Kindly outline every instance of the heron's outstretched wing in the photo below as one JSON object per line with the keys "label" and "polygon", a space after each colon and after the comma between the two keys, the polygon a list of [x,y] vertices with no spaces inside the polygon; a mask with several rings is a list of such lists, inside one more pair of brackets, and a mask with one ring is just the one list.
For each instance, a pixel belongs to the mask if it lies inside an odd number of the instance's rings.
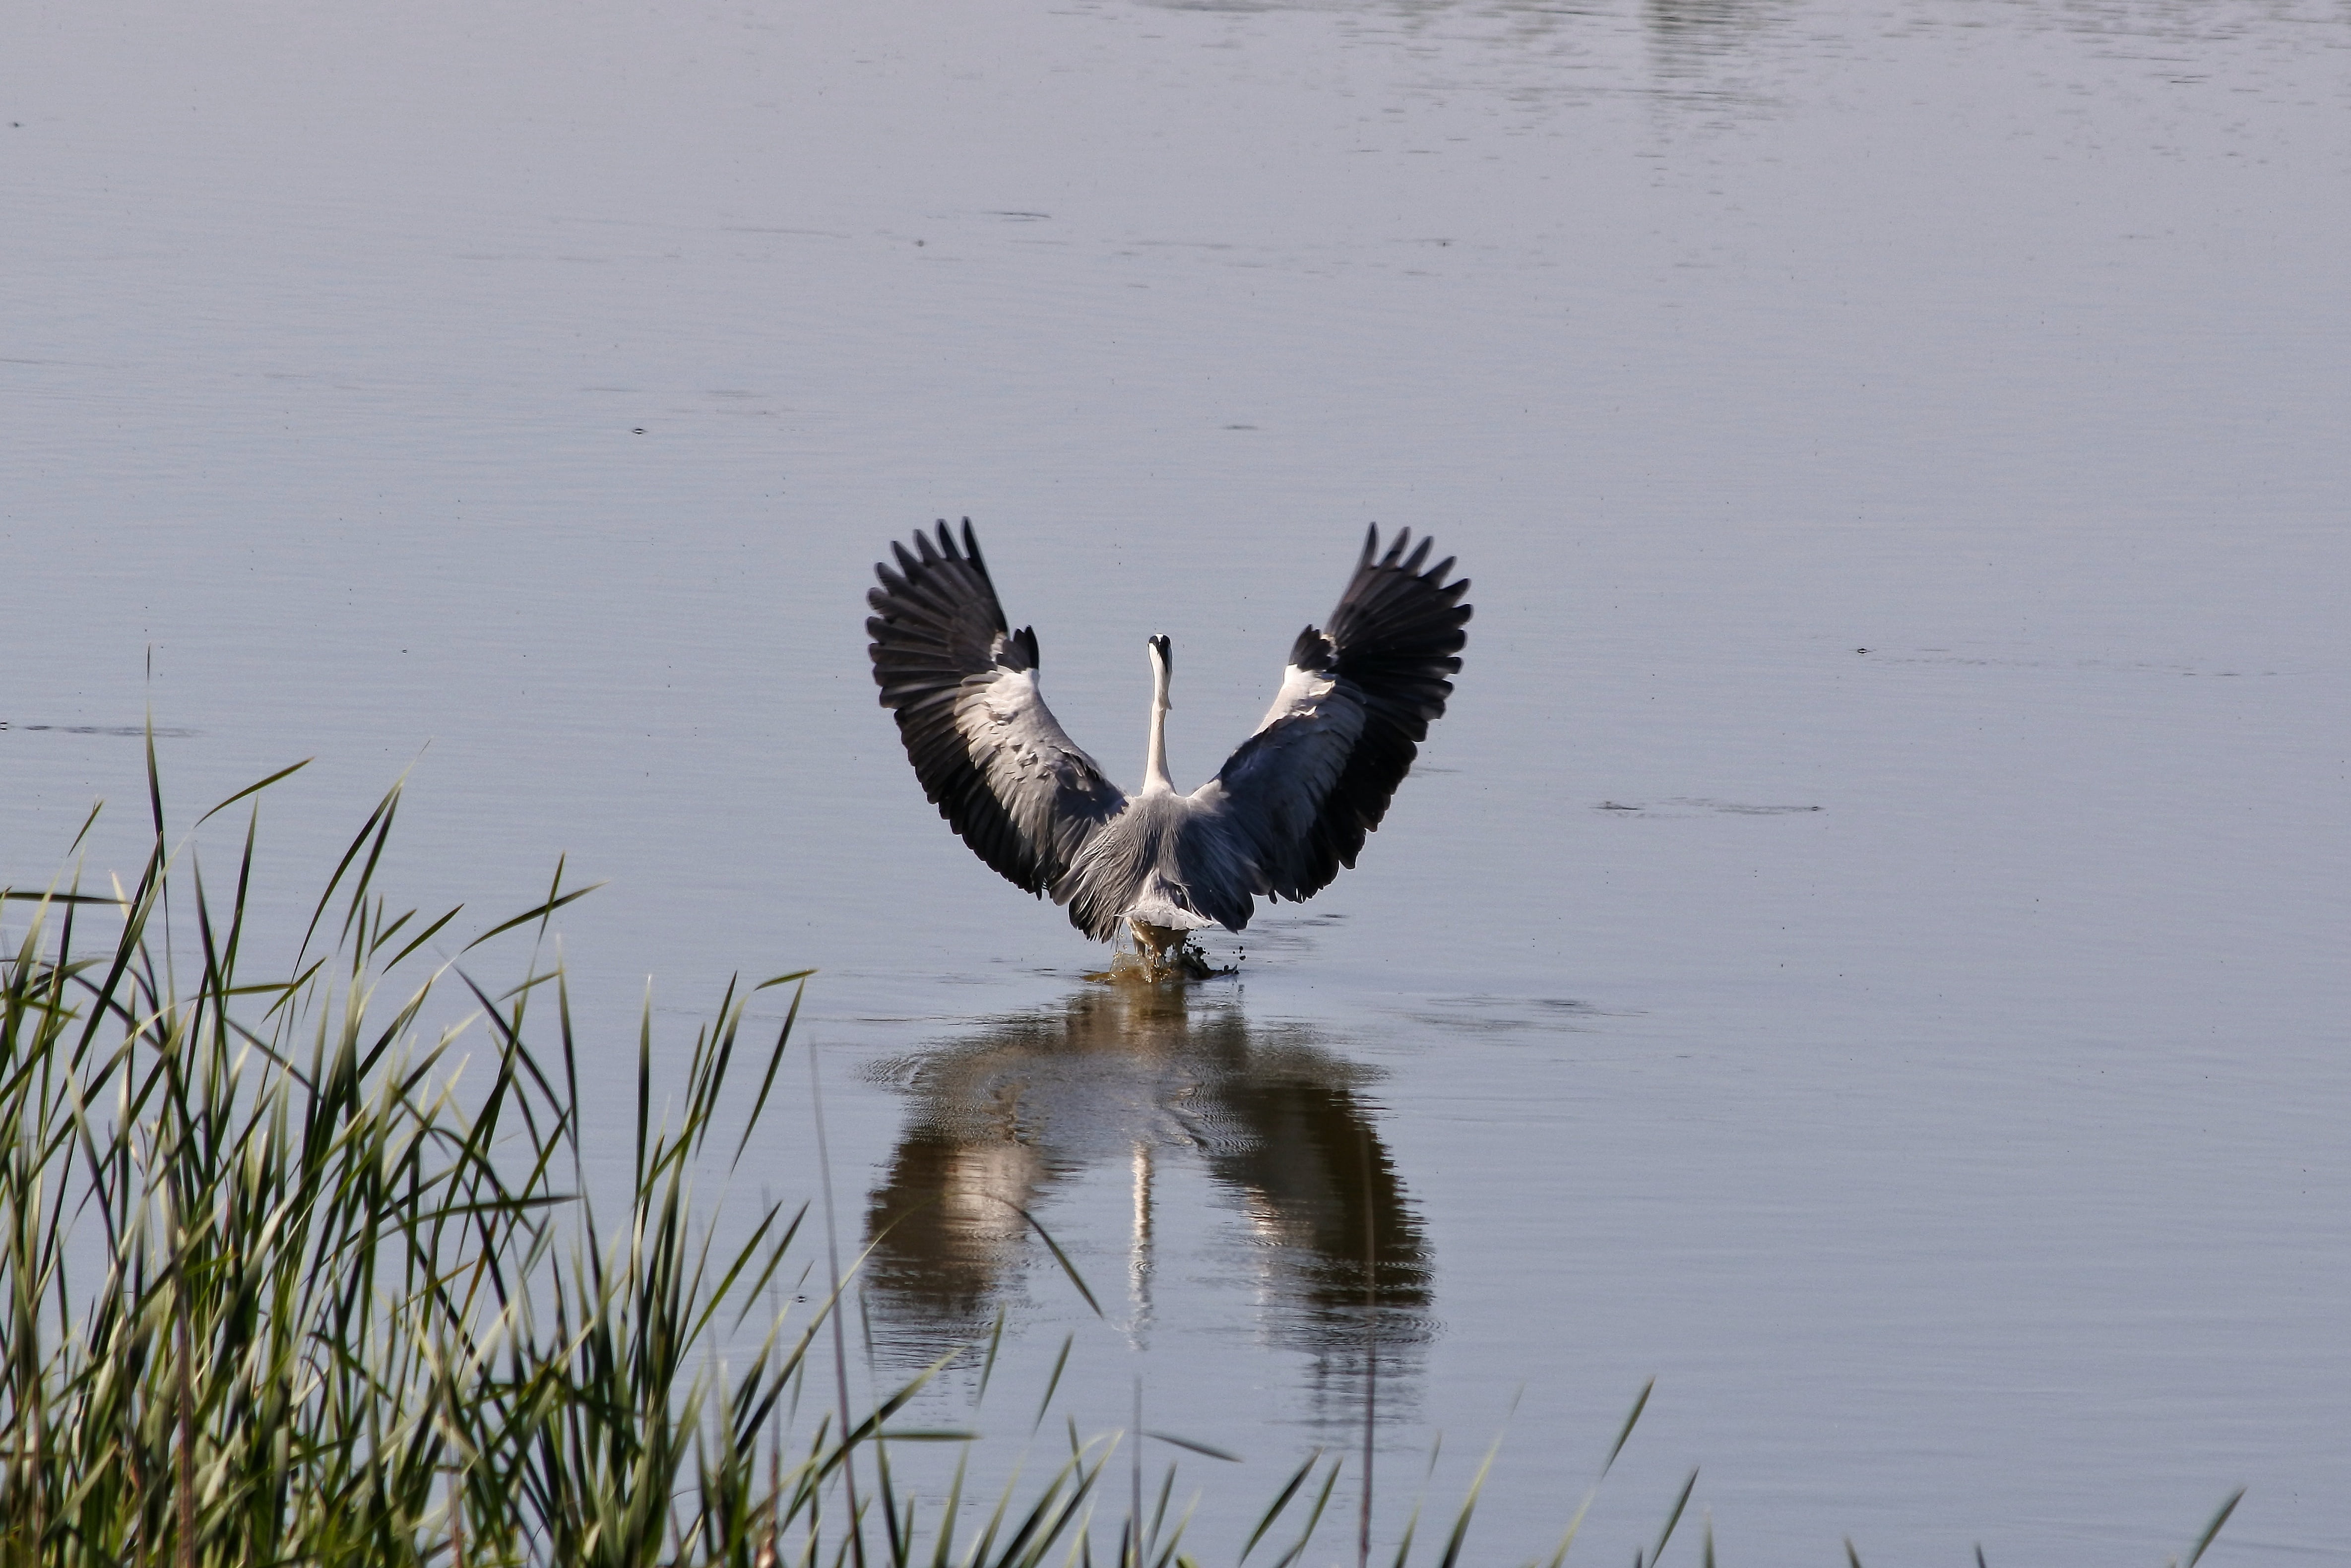
{"label": "heron's outstretched wing", "polygon": [[1411,549],[1410,529],[1402,530],[1384,554],[1374,527],[1353,575],[1324,630],[1308,626],[1293,645],[1281,690],[1255,734],[1232,754],[1216,779],[1194,797],[1206,810],[1196,821],[1204,868],[1215,849],[1239,850],[1255,866],[1253,892],[1296,901],[1312,895],[1354,862],[1367,833],[1377,827],[1430,724],[1444,712],[1472,610],[1460,601],[1469,580],[1445,581],[1452,558],[1423,570],[1432,540]]}
{"label": "heron's outstretched wing", "polygon": [[1041,894],[1061,875],[1087,838],[1123,805],[1125,798],[1061,727],[1037,689],[1038,648],[1032,628],[1010,632],[967,518],[964,520],[960,549],[944,520],[907,546],[893,545],[897,569],[877,563],[880,587],[869,591],[871,654],[882,706],[893,710],[910,759],[928,798],[954,829],[990,867],[1028,892]]}

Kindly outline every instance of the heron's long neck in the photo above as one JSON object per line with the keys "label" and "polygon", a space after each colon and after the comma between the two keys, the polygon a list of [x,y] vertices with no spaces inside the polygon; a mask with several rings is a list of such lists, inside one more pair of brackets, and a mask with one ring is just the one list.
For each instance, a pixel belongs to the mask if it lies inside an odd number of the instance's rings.
{"label": "heron's long neck", "polygon": [[1167,771],[1164,734],[1165,714],[1170,706],[1168,698],[1169,674],[1165,665],[1155,656],[1153,661],[1155,673],[1155,690],[1150,722],[1146,766],[1142,792],[1172,792],[1172,784]]}

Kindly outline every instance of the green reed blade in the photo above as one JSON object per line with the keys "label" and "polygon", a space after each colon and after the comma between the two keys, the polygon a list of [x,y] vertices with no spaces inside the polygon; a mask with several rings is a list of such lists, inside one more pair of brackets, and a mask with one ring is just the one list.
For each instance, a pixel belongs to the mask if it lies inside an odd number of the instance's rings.
{"label": "green reed blade", "polygon": [[2194,1568],[2212,1543],[2245,1494],[2246,1489],[2241,1487],[2231,1493],[2215,1513],[2185,1561],[2184,1568]]}

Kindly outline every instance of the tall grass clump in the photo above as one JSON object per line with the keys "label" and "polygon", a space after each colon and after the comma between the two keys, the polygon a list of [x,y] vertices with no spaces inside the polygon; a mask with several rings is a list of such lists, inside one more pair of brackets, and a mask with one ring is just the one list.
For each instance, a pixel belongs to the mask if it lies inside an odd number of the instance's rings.
{"label": "tall grass clump", "polygon": [[[459,915],[394,911],[375,886],[400,794],[384,796],[327,883],[293,962],[257,976],[246,953],[255,819],[225,896],[208,887],[193,850],[170,846],[149,748],[154,843],[134,888],[5,893],[20,936],[0,957],[0,1553],[5,1564],[810,1563],[913,1556],[914,1511],[889,1490],[886,1423],[923,1379],[860,1413],[842,1403],[792,1437],[784,1422],[838,1287],[792,1322],[776,1309],[801,1216],[768,1203],[725,1232],[692,1205],[691,1178],[737,1158],[766,1113],[792,1026],[751,1039],[750,993],[802,977],[728,988],[690,1051],[682,1082],[656,1088],[649,1015],[637,1032],[634,1140],[622,1212],[599,1210],[582,1151],[576,1038],[563,967],[535,944],[521,977],[493,991],[469,973],[466,954],[503,932],[535,934],[570,899],[559,867],[545,898],[444,961],[429,951]],[[1008,1496],[973,1562],[1032,1563],[1079,1531],[1110,1443],[1082,1444],[1018,1506]],[[850,1467],[868,1453],[871,1520],[848,1517]],[[955,1510],[924,1532],[941,1563],[953,1544]]]}

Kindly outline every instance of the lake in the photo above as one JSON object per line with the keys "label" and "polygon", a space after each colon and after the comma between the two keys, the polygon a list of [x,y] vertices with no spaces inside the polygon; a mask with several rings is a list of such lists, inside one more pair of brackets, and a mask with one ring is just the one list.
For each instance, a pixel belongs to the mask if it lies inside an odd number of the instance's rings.
{"label": "lake", "polygon": [[[1421,1486],[1444,1521],[1498,1436],[1470,1556],[1546,1558],[1646,1381],[1656,1388],[1571,1559],[1648,1548],[1693,1466],[1692,1510],[1667,1555],[1747,1563],[1843,1561],[2148,1563],[2183,1553],[2231,1490],[2249,1490],[2208,1562],[2351,1562],[2351,981],[2346,972],[2351,570],[2351,11],[2297,0],[1659,0],[1227,3],[172,5],[20,6],[1,55],[0,882],[46,884],[98,797],[84,879],[134,875],[145,844],[141,727],[151,707],[175,834],[216,798],[307,756],[261,808],[263,938],[287,944],[368,807],[407,772],[392,883],[488,925],[566,879],[608,883],[559,922],[615,1130],[626,1125],[647,977],[661,1051],[680,1059],[726,980],[815,966],[797,1036],[820,1073],[843,1244],[874,1241],[860,1375],[886,1380],[1004,1321],[982,1428],[1017,1448],[1065,1343],[1069,1362],[1037,1451],[1131,1419],[1244,1456],[1245,1475],[1179,1451],[1208,1560],[1229,1559],[1280,1479],[1313,1448],[1359,1442],[1367,1345],[1379,1360],[1380,1539],[1392,1542]],[[982,867],[924,802],[866,668],[863,592],[893,538],[968,515],[1067,728],[1129,788],[1141,777],[1153,632],[1174,638],[1176,787],[1205,780],[1265,708],[1297,628],[1329,612],[1369,521],[1431,535],[1476,585],[1458,693],[1354,872],[1209,946],[1237,975],[1165,993],[1100,984],[1104,952]],[[816,1192],[814,1140],[780,1133],[737,1174],[747,1191]],[[965,1420],[978,1375],[966,1360],[921,1405],[938,1425]],[[1100,1301],[1094,1313],[1010,1204],[1032,1210]],[[1311,1560],[1351,1557],[1352,1500]]]}

